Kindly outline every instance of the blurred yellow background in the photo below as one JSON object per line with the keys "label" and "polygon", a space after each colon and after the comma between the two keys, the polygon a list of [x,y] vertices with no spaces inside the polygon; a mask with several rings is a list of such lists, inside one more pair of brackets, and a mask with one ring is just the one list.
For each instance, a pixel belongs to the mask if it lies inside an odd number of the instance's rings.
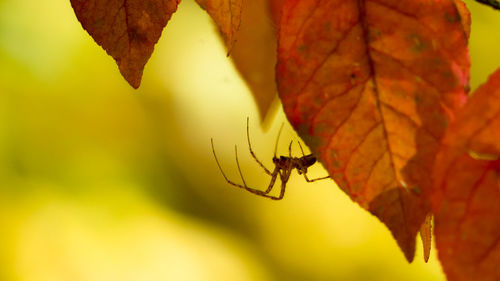
{"label": "blurred yellow background", "polygon": [[[277,202],[258,197],[227,184],[218,170],[210,150],[210,137],[214,138],[217,153],[223,167],[232,179],[238,179],[233,145],[240,147],[240,160],[248,183],[255,187],[267,187],[269,178],[251,158],[246,148],[245,121],[248,115],[255,153],[270,167],[277,131],[284,119],[281,109],[266,132],[259,127],[257,109],[247,88],[232,66],[209,18],[192,0],[184,0],[168,25],[145,70],[141,89],[133,90],[120,75],[116,65],[79,25],[68,1],[0,0],[0,280],[45,281],[200,280],[444,280],[434,249],[429,264],[423,264],[420,241],[414,264],[408,265],[388,231],[378,220],[357,206],[330,181],[307,184],[302,177],[293,174],[284,200]],[[469,1],[473,19],[471,46],[473,90],[500,64],[498,27],[500,23],[500,13]],[[280,141],[280,152],[286,152],[289,140],[298,138],[287,123]],[[323,176],[327,173],[318,164],[311,172],[311,177]]]}

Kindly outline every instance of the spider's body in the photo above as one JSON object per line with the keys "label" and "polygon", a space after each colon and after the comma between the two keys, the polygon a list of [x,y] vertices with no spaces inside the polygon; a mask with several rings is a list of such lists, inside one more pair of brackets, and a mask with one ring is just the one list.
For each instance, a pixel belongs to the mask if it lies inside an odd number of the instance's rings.
{"label": "spider's body", "polygon": [[[235,183],[228,179],[221,167],[218,161],[213,144],[213,140],[211,140],[212,150],[217,164],[226,181],[230,184],[248,191],[257,195],[276,200],[281,200],[284,196],[286,185],[293,169],[296,169],[299,175],[303,175],[307,182],[312,182],[323,179],[329,178],[329,176],[315,179],[309,179],[306,174],[307,172],[307,168],[315,164],[317,160],[315,156],[311,154],[305,155],[301,145],[299,144],[303,157],[291,157],[291,147],[293,142],[290,142],[289,149],[289,156],[283,156],[277,157],[276,153],[279,136],[281,132],[281,127],[276,143],[274,156],[272,160],[275,166],[273,173],[269,170],[258,160],[251,147],[249,135],[248,117],[247,119],[247,138],[250,152],[252,156],[256,161],[264,170],[267,174],[271,176],[271,180],[269,185],[265,191],[260,190],[248,187],[243,177],[240,167],[237,154],[237,147],[235,146],[236,161],[239,173],[244,185]],[[269,194],[273,187],[278,176],[279,175],[281,182],[281,188],[279,196],[274,196]]]}
{"label": "spider's body", "polygon": [[280,166],[284,164],[289,166],[291,170],[292,169],[296,168],[299,174],[304,174],[307,172],[307,168],[315,164],[317,160],[316,161],[316,157],[311,154],[298,158],[299,157],[292,157],[280,156],[280,158],[273,157],[273,163],[274,163]]}
{"label": "spider's body", "polygon": [[300,157],[286,157],[288,156],[273,157],[273,162],[277,168],[283,171],[286,170],[290,170],[297,169],[297,171],[299,175],[307,173],[307,168],[311,166],[316,163],[316,157],[311,154]]}

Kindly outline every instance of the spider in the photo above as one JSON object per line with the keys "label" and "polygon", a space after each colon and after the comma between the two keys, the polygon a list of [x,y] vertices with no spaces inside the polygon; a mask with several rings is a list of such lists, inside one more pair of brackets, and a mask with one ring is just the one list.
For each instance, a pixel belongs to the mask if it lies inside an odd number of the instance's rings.
{"label": "spider", "polygon": [[[284,196],[286,185],[293,169],[297,169],[299,175],[303,174],[306,181],[308,182],[312,182],[324,179],[331,178],[329,176],[313,179],[309,179],[307,176],[307,168],[313,165],[317,160],[315,156],[311,154],[305,155],[300,142],[298,142],[302,153],[302,157],[291,157],[291,149],[293,141],[291,141],[288,149],[290,155],[277,157],[276,154],[278,142],[283,126],[283,124],[280,129],[276,141],[274,155],[272,160],[275,166],[274,170],[272,172],[264,166],[262,162],[258,159],[252,149],[249,134],[249,120],[247,117],[247,139],[250,153],[254,159],[264,170],[271,178],[269,185],[265,191],[248,187],[242,173],[238,158],[237,146],[235,146],[235,153],[238,170],[243,184],[239,184],[232,181],[228,178],[221,167],[216,155],[213,142],[211,138],[212,151],[218,167],[227,182],[232,185],[246,190],[254,194],[274,200],[281,200]],[[281,188],[278,196],[274,196],[269,194],[271,191],[279,174],[281,181]]]}

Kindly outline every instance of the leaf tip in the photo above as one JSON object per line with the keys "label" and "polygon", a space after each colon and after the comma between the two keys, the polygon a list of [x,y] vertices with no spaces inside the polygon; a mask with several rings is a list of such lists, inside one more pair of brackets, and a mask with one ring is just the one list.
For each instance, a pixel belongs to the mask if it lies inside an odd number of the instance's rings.
{"label": "leaf tip", "polygon": [[422,241],[424,258],[425,263],[427,263],[429,259],[430,255],[432,239],[432,214],[428,214],[425,219],[425,220],[420,229],[420,236]]}
{"label": "leaf tip", "polygon": [[141,83],[143,73],[142,68],[138,69],[137,68],[135,69],[122,64],[117,60],[119,67],[120,72],[123,77],[134,89],[138,89]]}
{"label": "leaf tip", "polygon": [[414,254],[414,249],[413,247],[413,251],[409,250],[404,250],[406,249],[401,248],[404,254],[406,259],[409,262],[407,263],[411,263],[413,262],[415,253]]}
{"label": "leaf tip", "polygon": [[[416,202],[410,193],[407,192],[403,187],[388,190],[380,194],[370,202],[368,210],[387,226],[409,264],[414,260],[417,234],[426,214],[425,209]],[[415,210],[411,213],[406,210]]]}
{"label": "leaf tip", "polygon": [[130,85],[135,89],[138,89],[139,88],[141,83],[141,79],[130,80],[126,78],[125,78]]}

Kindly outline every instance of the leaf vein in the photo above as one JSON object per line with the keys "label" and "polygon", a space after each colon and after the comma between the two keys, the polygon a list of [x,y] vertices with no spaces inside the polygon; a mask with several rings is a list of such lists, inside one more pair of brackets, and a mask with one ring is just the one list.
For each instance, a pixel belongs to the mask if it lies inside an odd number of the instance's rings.
{"label": "leaf vein", "polygon": [[[298,97],[304,95],[304,91],[307,87],[313,80],[316,74],[325,64],[333,53],[335,53],[342,42],[357,24],[357,23],[348,28],[342,36],[338,43],[325,55],[323,60],[315,67],[298,93]],[[298,104],[298,102],[295,107],[295,109],[297,108]]]}
{"label": "leaf vein", "polygon": [[330,147],[331,143],[336,135],[338,134],[338,132],[343,125],[348,121],[354,112],[354,111],[358,106],[362,98],[364,90],[366,86],[366,82],[363,86],[363,87],[360,92],[358,99],[354,105],[353,104],[352,110],[349,110],[349,113],[341,123],[335,129],[332,134],[333,135],[330,135],[328,143],[326,146],[326,147]]}

